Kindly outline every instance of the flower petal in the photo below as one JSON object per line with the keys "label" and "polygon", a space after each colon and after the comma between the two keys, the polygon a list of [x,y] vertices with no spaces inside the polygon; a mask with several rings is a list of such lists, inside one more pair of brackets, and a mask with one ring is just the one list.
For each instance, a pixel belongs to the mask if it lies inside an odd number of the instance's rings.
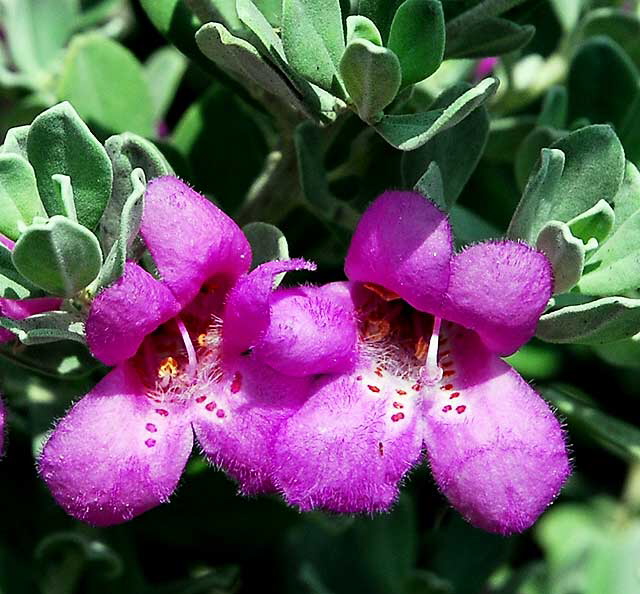
{"label": "flower petal", "polygon": [[57,501],[71,516],[94,525],[111,525],[126,521],[167,500],[175,489],[192,448],[193,434],[182,409],[170,409],[171,404],[158,404],[146,396],[133,367],[126,363],[112,371],[88,394],[79,401],[59,423],[45,445],[39,463],[39,472]]}
{"label": "flower petal", "polygon": [[15,242],[4,236],[4,235],[0,234],[0,244],[1,244],[7,248],[12,251],[13,250],[15,246]]}
{"label": "flower petal", "polygon": [[444,317],[476,331],[488,348],[502,355],[511,354],[533,336],[538,320],[552,294],[553,281],[551,264],[543,254],[525,244],[511,241],[477,244],[456,255],[452,262],[450,284],[448,294],[449,300]]}
{"label": "flower petal", "polygon": [[264,365],[252,361],[250,357],[239,357],[225,362],[222,375],[212,370],[210,382],[200,381],[195,400],[193,424],[197,439],[208,459],[238,481],[240,492],[247,494],[272,491],[273,439],[282,422],[300,408],[308,393],[309,379],[284,376]]}
{"label": "flower petal", "polygon": [[276,442],[276,483],[287,501],[305,511],[316,507],[342,513],[385,511],[397,500],[399,483],[414,464],[419,460],[421,452],[422,428],[421,411],[416,407],[417,399],[407,394],[405,382],[387,374],[381,378],[369,366],[358,368],[357,373],[330,376],[319,380],[316,390],[299,412],[285,422]]}
{"label": "flower petal", "polygon": [[285,261],[272,261],[261,265],[247,275],[240,277],[235,285],[228,294],[223,316],[223,345],[226,353],[236,355],[250,348],[255,346],[268,327],[270,318],[270,302],[273,290],[274,277],[283,272],[295,270],[314,270],[316,265],[301,259],[292,259]]}
{"label": "flower petal", "polygon": [[452,250],[451,230],[446,216],[420,194],[413,192],[388,191],[375,200],[363,215],[355,231],[345,263],[345,273],[350,280],[377,284],[396,293],[416,308],[434,314],[438,313],[448,285],[450,262]]}
{"label": "flower petal", "polygon": [[531,526],[559,492],[570,471],[566,447],[560,424],[544,401],[513,369],[487,349],[473,332],[448,324],[441,353],[441,362],[445,374],[428,405],[425,441],[433,473],[440,488],[457,510],[474,525],[489,531],[505,534],[522,531]]}
{"label": "flower petal", "polygon": [[170,290],[135,263],[127,262],[123,276],[115,283],[101,292],[93,301],[86,324],[86,333],[88,344],[93,355],[107,365],[115,365],[124,361],[135,354],[146,336],[180,311],[180,306],[173,296]]}
{"label": "flower petal", "polygon": [[153,179],[147,187],[144,212],[141,228],[141,234],[154,259],[163,281],[183,307],[189,303],[207,280],[217,275],[234,278],[247,271],[251,262],[251,251],[247,239],[234,221],[208,200],[175,177],[167,176]]}
{"label": "flower petal", "polygon": [[343,307],[341,303],[325,294],[324,290],[314,287],[308,287],[303,290],[291,289],[276,291],[272,296],[270,322],[266,333],[257,345],[254,352],[258,358],[275,369],[289,375],[306,375],[322,373],[335,373],[351,369],[355,363],[357,332],[355,311],[352,302],[348,308]]}
{"label": "flower petal", "polygon": [[[62,301],[61,299],[44,297],[45,298],[19,299],[14,299],[0,298],[0,316],[18,320],[37,314],[58,309]],[[0,327],[0,343],[10,341],[16,338],[14,334],[8,330]]]}

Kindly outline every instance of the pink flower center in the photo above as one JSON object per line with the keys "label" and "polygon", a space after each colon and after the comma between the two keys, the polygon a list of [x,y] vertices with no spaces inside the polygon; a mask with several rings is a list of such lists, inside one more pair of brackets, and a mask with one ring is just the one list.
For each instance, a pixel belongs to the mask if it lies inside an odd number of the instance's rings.
{"label": "pink flower center", "polygon": [[359,334],[361,351],[376,362],[373,373],[380,378],[385,370],[397,377],[413,384],[434,385],[443,378],[443,370],[438,357],[440,343],[441,319],[416,310],[392,292],[376,285],[366,284],[364,288],[362,303],[358,309],[359,317]]}

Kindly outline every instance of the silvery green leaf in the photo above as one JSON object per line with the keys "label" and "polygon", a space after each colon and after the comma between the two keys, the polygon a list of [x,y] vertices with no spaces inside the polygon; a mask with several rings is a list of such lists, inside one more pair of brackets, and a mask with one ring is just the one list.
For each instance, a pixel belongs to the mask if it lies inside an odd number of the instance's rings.
{"label": "silvery green leaf", "polygon": [[279,98],[286,103],[302,113],[306,113],[306,108],[297,94],[287,80],[268,63],[264,60],[255,47],[243,39],[233,36],[221,23],[208,23],[199,29],[196,35],[196,41],[201,52],[221,68],[233,74],[250,85],[256,85]]}
{"label": "silvery green leaf", "polygon": [[341,9],[339,0],[283,0],[282,25],[282,41],[287,60],[298,73],[311,82],[340,97],[344,97],[344,90],[340,80],[339,65],[345,46]]}
{"label": "silvery green leaf", "polygon": [[[437,164],[440,173],[442,186],[442,202],[437,203],[447,212],[458,198],[479,162],[487,141],[489,125],[488,113],[484,106],[480,106],[456,125],[438,134],[420,148],[403,153],[401,164],[403,179],[407,185],[414,184],[419,177],[427,173],[432,164]],[[466,92],[471,86],[466,83],[460,83],[451,87],[437,98],[431,108],[445,108]]]}
{"label": "silvery green leaf", "polygon": [[607,297],[585,303],[563,307],[559,309],[542,315],[536,331],[536,336],[548,342],[598,345],[617,341],[632,337],[640,331],[640,299],[633,299],[622,297]]}
{"label": "silvery green leaf", "polygon": [[10,128],[7,132],[3,144],[0,148],[0,153],[14,153],[27,159],[27,139],[30,126],[27,125]]}
{"label": "silvery green leaf", "polygon": [[159,49],[152,53],[144,64],[144,72],[151,95],[153,107],[153,114],[155,121],[162,120],[165,116],[174,98],[181,80],[187,68],[187,61],[184,55],[172,47],[167,46]]}
{"label": "silvery green leaf", "polygon": [[340,70],[346,90],[357,109],[359,116],[366,122],[374,121],[381,117],[383,111],[395,98],[400,87],[401,75],[400,64],[396,55],[390,50],[379,46],[365,39],[355,39],[346,48],[340,63]]}
{"label": "silvery green leaf", "polygon": [[142,169],[136,167],[131,174],[132,190],[130,195],[124,204],[118,218],[118,236],[111,248],[101,268],[95,283],[91,286],[91,291],[94,295],[104,288],[110,285],[122,276],[129,249],[137,235],[141,224],[144,207],[144,197],[146,189],[146,182],[144,173]]}
{"label": "silvery green leaf", "polygon": [[492,78],[487,78],[455,99],[448,107],[414,114],[392,115],[386,115],[375,126],[376,131],[391,145],[403,151],[410,151],[421,147],[437,134],[446,130],[456,125],[491,97],[497,89],[498,81]]}
{"label": "silvery green leaf", "polygon": [[69,297],[74,295],[89,285],[98,275],[102,262],[102,255],[97,238],[85,227],[60,215],[56,215],[43,223],[34,223],[23,232],[15,245],[12,255],[13,264],[19,273],[35,285],[52,294]]}
{"label": "silvery green leaf", "polygon": [[567,90],[564,86],[558,85],[553,85],[547,92],[544,97],[541,110],[538,119],[538,126],[546,127],[559,130],[565,128],[567,124],[568,98]]}
{"label": "silvery green leaf", "polygon": [[16,269],[13,263],[10,250],[4,245],[0,243],[0,297],[6,298],[21,299],[27,298],[32,296],[40,290],[25,279]]}
{"label": "silvery green leaf", "polygon": [[22,228],[30,224],[36,216],[47,216],[38,192],[34,170],[25,158],[15,153],[0,153],[0,233],[13,240],[18,238]]}
{"label": "silvery green leaf", "polygon": [[112,174],[111,164],[105,150],[69,103],[63,102],[41,113],[30,126],[27,143],[29,161],[35,171],[40,197],[49,215],[66,214],[66,209],[52,176],[57,174],[69,176],[72,180],[75,206],[79,223],[92,230],[97,225],[111,194]]}
{"label": "silvery green leaf", "polygon": [[398,58],[401,66],[403,87],[420,82],[436,71],[443,59],[445,46],[445,22],[442,4],[439,0],[405,0],[398,8],[392,21],[387,46]]}
{"label": "silvery green leaf", "polygon": [[520,189],[524,190],[529,179],[533,173],[540,158],[540,153],[543,148],[549,148],[559,139],[566,135],[566,131],[560,130],[546,126],[538,126],[533,129],[525,137],[517,148],[515,155],[514,165],[517,184]]}
{"label": "silvery green leaf", "polygon": [[381,34],[374,22],[365,16],[361,15],[353,15],[346,18],[346,41],[347,45],[356,39],[365,39],[379,46],[383,46]]}
{"label": "silvery green leaf", "polygon": [[615,223],[615,216],[614,209],[604,200],[600,200],[591,208],[570,220],[567,224],[575,237],[580,238],[586,245],[590,240],[595,239],[599,245],[610,235]]}
{"label": "silvery green leaf", "polygon": [[436,161],[431,161],[425,172],[414,185],[414,189],[427,198],[445,212],[448,210],[444,195],[444,184],[440,168]]}
{"label": "silvery green leaf", "polygon": [[523,239],[533,244],[543,226],[551,220],[566,222],[588,210],[602,199],[612,204],[624,178],[625,160],[623,148],[611,127],[604,125],[593,125],[578,130],[564,137],[552,145],[550,149],[543,149],[538,163],[529,179],[508,230],[509,237]]}
{"label": "silvery green leaf", "polygon": [[82,316],[64,311],[50,311],[41,314],[37,314],[20,320],[15,320],[0,316],[0,326],[14,333],[21,342],[26,345],[43,344],[63,340],[73,340],[85,344],[84,325],[84,320]]}
{"label": "silvery green leaf", "polygon": [[109,138],[105,141],[105,148],[112,165],[113,173],[113,185],[111,195],[103,216],[100,222],[100,240],[104,253],[108,253],[119,235],[121,214],[125,203],[134,190],[133,173],[136,168],[140,168],[144,173],[145,181],[161,176],[174,174],[173,169],[159,149],[150,141],[132,133],[126,132]]}
{"label": "silvery green leaf", "polygon": [[567,292],[577,284],[581,277],[585,259],[585,245],[581,239],[575,237],[567,224],[557,221],[550,221],[541,229],[536,242],[536,247],[545,254],[552,264],[554,280],[554,294]]}

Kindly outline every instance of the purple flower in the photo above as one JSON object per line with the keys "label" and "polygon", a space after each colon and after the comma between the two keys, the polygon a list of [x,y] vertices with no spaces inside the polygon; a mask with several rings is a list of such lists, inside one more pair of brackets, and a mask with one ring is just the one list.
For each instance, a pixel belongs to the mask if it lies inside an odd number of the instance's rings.
{"label": "purple flower", "polygon": [[[42,298],[12,299],[6,298],[0,298],[0,317],[4,317],[16,320],[20,320],[30,316],[49,311],[58,309],[63,301],[59,298],[44,297]],[[0,343],[9,342],[16,338],[14,334],[8,330],[0,327]],[[11,251],[15,248],[15,243],[0,233],[0,244]]]}
{"label": "purple flower", "polygon": [[498,57],[488,57],[479,60],[476,62],[473,75],[473,80],[476,82],[481,80],[492,74],[494,69],[498,62]]}
{"label": "purple flower", "polygon": [[[39,298],[17,299],[0,298],[0,317],[4,317],[16,320],[20,320],[30,316],[49,311],[59,309],[62,300],[58,298],[44,297]],[[13,333],[6,329],[0,327],[0,343],[8,342],[13,340],[17,337]]]}
{"label": "purple flower", "polygon": [[[287,501],[304,510],[319,507],[339,512],[370,512],[388,509],[397,497],[399,484],[420,458],[425,447],[436,482],[455,508],[472,523],[487,530],[506,534],[528,528],[558,493],[570,471],[562,427],[542,399],[500,356],[512,353],[533,335],[538,319],[551,296],[552,276],[549,260],[526,244],[509,241],[480,243],[454,255],[449,224],[445,215],[419,194],[408,192],[386,192],[368,208],[355,232],[344,267],[350,282],[297,290],[310,298],[330,300],[357,320],[359,337],[352,343],[355,365],[346,361],[339,373],[317,378],[313,393],[300,410],[284,422],[276,441],[275,480]],[[305,305],[294,294],[282,297],[272,310],[272,323],[287,319],[293,335],[305,335],[305,319],[295,313]],[[339,339],[340,325],[314,337],[316,348]]]}
{"label": "purple flower", "polygon": [[[39,461],[39,471],[60,505],[71,515],[95,525],[107,525],[125,521],[165,501],[175,489],[192,448],[194,434],[208,459],[237,479],[242,493],[271,491],[272,440],[281,422],[299,408],[308,394],[309,380],[302,365],[295,373],[284,375],[278,368],[278,329],[270,329],[270,303],[279,294],[272,292],[274,276],[288,270],[314,268],[302,260],[266,263],[247,274],[252,257],[248,243],[237,225],[210,202],[173,177],[153,179],[147,190],[141,233],[158,269],[159,280],[134,263],[127,263],[124,276],[94,299],[86,325],[87,340],[94,356],[115,368],[68,412],[49,437]],[[345,330],[332,346],[305,354],[305,365],[326,373],[351,355],[350,346],[356,331],[353,324],[353,337]],[[270,332],[269,350],[260,349],[261,339]],[[291,343],[287,338],[281,345],[288,348]]]}

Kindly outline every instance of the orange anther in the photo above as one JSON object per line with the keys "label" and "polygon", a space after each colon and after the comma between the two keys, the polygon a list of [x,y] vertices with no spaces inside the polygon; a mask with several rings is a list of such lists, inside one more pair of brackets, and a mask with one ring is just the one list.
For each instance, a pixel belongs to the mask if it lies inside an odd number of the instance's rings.
{"label": "orange anther", "polygon": [[364,286],[367,289],[373,292],[385,301],[391,301],[401,299],[401,298],[398,294],[383,287],[375,284],[365,283]]}
{"label": "orange anther", "polygon": [[390,333],[391,327],[390,323],[387,320],[383,319],[378,320],[368,319],[364,331],[365,337],[371,340],[378,341],[383,339]]}
{"label": "orange anther", "polygon": [[179,368],[179,364],[173,357],[169,356],[162,360],[158,369],[158,376],[161,377],[168,377],[166,376],[174,377],[177,375]]}
{"label": "orange anther", "polygon": [[416,343],[415,350],[415,355],[418,360],[423,360],[426,358],[428,350],[428,344],[421,335]]}

